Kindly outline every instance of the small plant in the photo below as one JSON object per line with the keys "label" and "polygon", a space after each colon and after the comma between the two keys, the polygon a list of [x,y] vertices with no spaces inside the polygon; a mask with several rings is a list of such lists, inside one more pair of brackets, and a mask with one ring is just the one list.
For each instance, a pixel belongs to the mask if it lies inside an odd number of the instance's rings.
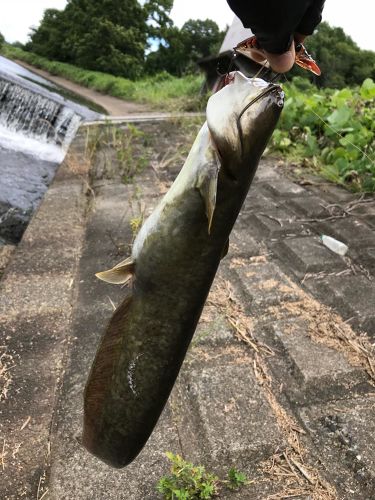
{"label": "small plant", "polygon": [[160,479],[157,485],[157,490],[162,493],[165,500],[193,500],[204,499],[208,500],[218,496],[220,485],[231,490],[236,490],[248,483],[246,476],[242,473],[233,468],[228,472],[228,480],[220,480],[217,476],[206,471],[205,467],[200,465],[197,466],[184,460],[180,455],[176,455],[168,451],[166,454],[171,463],[171,471],[170,475],[164,476]]}
{"label": "small plant", "polygon": [[133,243],[144,221],[144,216],[143,212],[140,216],[130,219],[129,223],[131,228],[132,233],[132,237]]}
{"label": "small plant", "polygon": [[175,455],[167,451],[166,456],[171,462],[171,474],[160,479],[157,486],[158,491],[161,492],[166,500],[178,500],[210,499],[217,495],[217,486],[219,481],[218,477],[207,472],[203,466],[196,466],[191,463],[187,462],[179,455]]}
{"label": "small plant", "polygon": [[131,124],[128,124],[126,130],[114,127],[112,131],[112,139],[111,144],[116,152],[116,156],[120,166],[120,171],[122,176],[122,180],[125,184],[130,183],[135,175],[143,170],[147,165],[148,161],[147,136],[143,131]]}
{"label": "small plant", "polygon": [[247,478],[245,474],[241,472],[236,470],[235,468],[231,468],[228,473],[228,480],[229,478],[228,488],[234,490],[240,489],[240,488],[248,483]]}

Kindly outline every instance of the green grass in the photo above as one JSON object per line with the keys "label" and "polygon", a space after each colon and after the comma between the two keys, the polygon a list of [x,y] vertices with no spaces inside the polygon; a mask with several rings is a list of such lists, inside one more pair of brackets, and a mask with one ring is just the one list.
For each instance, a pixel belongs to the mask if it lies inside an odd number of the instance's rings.
{"label": "green grass", "polygon": [[162,110],[189,111],[203,110],[206,102],[206,97],[199,94],[204,78],[200,75],[190,75],[180,78],[175,77],[165,72],[149,77],[134,81],[104,73],[86,70],[69,64],[48,60],[33,53],[5,44],[1,50],[2,55],[10,59],[22,61],[55,75],[63,77],[78,84],[95,90],[104,94],[109,95],[125,100],[148,104],[151,108],[157,108]]}

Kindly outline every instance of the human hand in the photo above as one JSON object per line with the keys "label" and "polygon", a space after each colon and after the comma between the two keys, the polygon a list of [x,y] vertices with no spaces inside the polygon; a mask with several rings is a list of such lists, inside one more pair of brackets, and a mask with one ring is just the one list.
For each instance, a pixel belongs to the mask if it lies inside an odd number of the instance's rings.
{"label": "human hand", "polygon": [[241,20],[244,26],[251,28],[257,39],[258,47],[250,49],[250,56],[259,63],[263,63],[267,60],[274,72],[283,73],[291,69],[295,61],[295,44],[303,43],[306,36],[312,34],[315,28],[321,22],[321,16],[325,0],[257,0],[253,1],[245,0],[227,0],[229,5]]}
{"label": "human hand", "polygon": [[290,46],[286,51],[281,54],[277,54],[264,50],[259,46],[259,48],[253,48],[248,50],[248,54],[252,59],[260,64],[264,64],[268,62],[273,71],[277,73],[284,73],[290,70],[293,66],[295,62],[296,56],[296,45],[303,43],[305,36],[296,32],[294,35],[294,39]]}

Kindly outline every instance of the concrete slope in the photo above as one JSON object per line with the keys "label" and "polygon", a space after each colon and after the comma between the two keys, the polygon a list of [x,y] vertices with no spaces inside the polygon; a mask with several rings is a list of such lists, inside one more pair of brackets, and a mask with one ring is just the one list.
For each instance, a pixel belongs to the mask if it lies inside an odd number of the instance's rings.
{"label": "concrete slope", "polygon": [[[233,232],[228,256],[223,261],[175,388],[155,430],[140,456],[124,470],[113,470],[87,453],[80,445],[83,389],[99,338],[113,310],[125,293],[121,288],[97,281],[93,275],[128,256],[136,227],[166,191],[181,165],[194,126],[189,121],[178,119],[138,124],[144,135],[138,132],[132,143],[132,164],[139,167],[132,183],[124,173],[124,156],[119,156],[109,140],[119,140],[112,127],[92,128],[92,139],[86,137],[87,129],[82,128],[67,159],[26,233],[1,282],[1,346],[6,346],[1,362],[9,368],[2,377],[7,397],[0,403],[2,412],[0,442],[4,442],[3,468],[7,478],[0,484],[0,498],[17,498],[154,500],[162,497],[155,491],[158,479],[170,472],[164,451],[176,452],[224,477],[231,466],[244,471],[251,482],[238,492],[221,488],[221,499],[305,498],[354,500],[375,497],[374,437],[375,405],[374,306],[374,198],[363,199],[314,178],[304,187],[286,177],[287,168],[278,166],[274,160],[264,160]],[[329,251],[318,240],[322,231],[346,242],[350,249],[345,259]],[[117,134],[130,133],[126,125],[118,126]],[[95,151],[86,145],[97,143]],[[75,154],[86,150],[85,157]]]}
{"label": "concrete slope", "polygon": [[[87,171],[82,160],[79,172],[70,170],[68,155],[28,227],[4,274],[0,284],[0,413],[0,442],[2,446],[2,472],[5,477],[0,482],[0,498],[37,498],[43,481],[44,473],[50,457],[50,433],[55,411],[56,396],[60,386],[62,373],[71,340],[71,324],[75,293],[75,277],[84,239],[87,199],[85,195]],[[72,149],[82,150],[84,146],[78,138]]]}

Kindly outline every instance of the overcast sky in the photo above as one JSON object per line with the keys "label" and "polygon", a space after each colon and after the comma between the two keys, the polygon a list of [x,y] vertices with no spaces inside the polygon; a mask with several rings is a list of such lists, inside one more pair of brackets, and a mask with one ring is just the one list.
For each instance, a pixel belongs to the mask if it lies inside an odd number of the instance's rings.
{"label": "overcast sky", "polygon": [[[332,26],[341,26],[354,40],[361,48],[375,50],[375,31],[374,27],[375,13],[375,0],[358,0],[354,1],[334,0],[327,0],[324,12],[324,20],[328,21]],[[0,0],[1,13],[0,18],[0,31],[10,43],[18,40],[22,42],[26,41],[30,26],[38,25],[46,8],[55,8],[62,9],[67,4],[66,0]],[[227,24],[231,23],[233,15],[225,0],[213,0],[209,1],[199,0],[175,0],[171,16],[177,26],[181,26],[187,19],[213,19],[222,29]],[[251,0],[255,2],[264,0]]]}

